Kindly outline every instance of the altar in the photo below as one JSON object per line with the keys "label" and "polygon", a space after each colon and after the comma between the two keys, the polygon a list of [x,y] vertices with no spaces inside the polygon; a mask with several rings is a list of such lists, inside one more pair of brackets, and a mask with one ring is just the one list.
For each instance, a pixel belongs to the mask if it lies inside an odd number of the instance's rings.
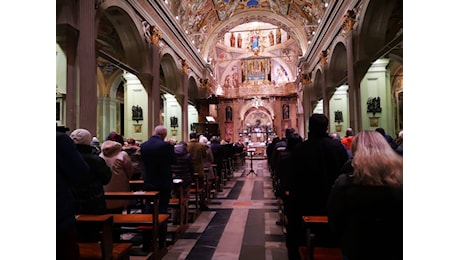
{"label": "altar", "polygon": [[266,158],[266,146],[265,142],[249,142],[247,146],[248,150],[251,149],[254,151],[253,157],[262,157]]}

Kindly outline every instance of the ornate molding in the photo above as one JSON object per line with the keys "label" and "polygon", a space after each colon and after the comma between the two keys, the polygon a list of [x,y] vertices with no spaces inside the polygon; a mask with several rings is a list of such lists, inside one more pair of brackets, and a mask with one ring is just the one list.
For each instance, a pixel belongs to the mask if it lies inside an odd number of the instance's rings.
{"label": "ornate molding", "polygon": [[158,47],[160,42],[163,38],[163,35],[157,27],[151,25],[146,21],[142,21],[142,24],[144,32],[144,36],[147,42],[155,45]]}

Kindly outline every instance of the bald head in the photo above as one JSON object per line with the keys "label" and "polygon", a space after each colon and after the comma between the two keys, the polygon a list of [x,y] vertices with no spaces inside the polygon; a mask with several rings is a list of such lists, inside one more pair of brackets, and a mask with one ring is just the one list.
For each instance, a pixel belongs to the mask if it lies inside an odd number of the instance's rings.
{"label": "bald head", "polygon": [[167,129],[166,127],[162,125],[159,125],[155,127],[154,131],[154,135],[157,135],[162,137],[163,140],[166,137],[167,133]]}

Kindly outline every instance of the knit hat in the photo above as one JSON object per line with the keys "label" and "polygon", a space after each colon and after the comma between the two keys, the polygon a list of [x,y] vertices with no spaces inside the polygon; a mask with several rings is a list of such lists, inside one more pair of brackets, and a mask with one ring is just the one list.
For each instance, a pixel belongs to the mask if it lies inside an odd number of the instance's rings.
{"label": "knit hat", "polygon": [[88,130],[84,129],[75,129],[70,135],[71,138],[74,142],[76,144],[90,145],[92,140],[92,136],[90,132]]}

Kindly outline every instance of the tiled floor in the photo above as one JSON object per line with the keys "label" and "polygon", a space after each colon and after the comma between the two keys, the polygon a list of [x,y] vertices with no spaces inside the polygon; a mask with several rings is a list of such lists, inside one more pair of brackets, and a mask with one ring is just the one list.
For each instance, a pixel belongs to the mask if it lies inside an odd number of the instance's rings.
{"label": "tiled floor", "polygon": [[[209,259],[230,260],[234,259],[263,260],[282,260],[287,259],[287,254],[282,227],[275,224],[279,217],[277,204],[272,189],[271,179],[266,160],[253,160],[253,168],[257,176],[252,174],[248,176],[250,165],[249,161],[239,170],[234,172],[234,178],[226,184],[222,192],[218,193],[217,198],[213,199],[209,211],[202,212],[194,223],[189,224],[188,228],[173,245],[168,248],[168,253],[162,258],[166,260],[187,259],[205,260]],[[138,260],[146,258],[132,256],[131,259]]]}

